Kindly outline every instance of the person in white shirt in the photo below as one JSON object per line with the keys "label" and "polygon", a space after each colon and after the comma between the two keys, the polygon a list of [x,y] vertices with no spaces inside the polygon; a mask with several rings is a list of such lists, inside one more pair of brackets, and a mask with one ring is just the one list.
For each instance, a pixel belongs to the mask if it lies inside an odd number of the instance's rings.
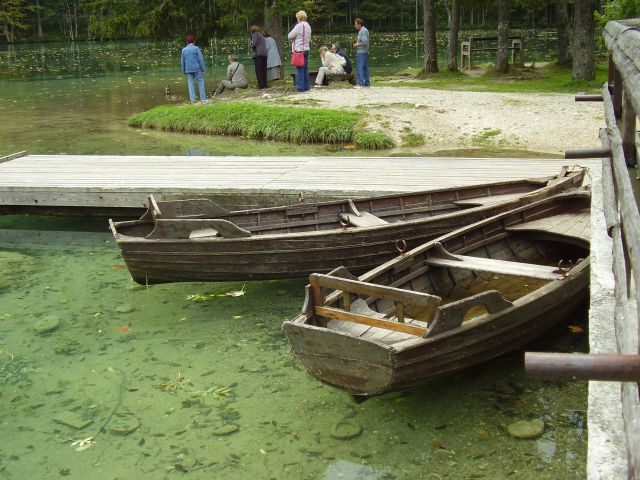
{"label": "person in white shirt", "polygon": [[307,16],[306,12],[301,10],[295,14],[298,22],[294,28],[288,33],[288,38],[292,45],[292,51],[297,52],[304,52],[304,66],[299,67],[295,66],[295,89],[298,93],[310,90],[310,85],[308,68],[309,44],[311,36],[311,29],[307,20]]}
{"label": "person in white shirt", "polygon": [[342,57],[330,51],[325,45],[320,48],[320,55],[323,66],[319,68],[315,83],[315,87],[322,87],[326,75],[336,75],[344,73],[344,67],[346,64],[346,60]]}

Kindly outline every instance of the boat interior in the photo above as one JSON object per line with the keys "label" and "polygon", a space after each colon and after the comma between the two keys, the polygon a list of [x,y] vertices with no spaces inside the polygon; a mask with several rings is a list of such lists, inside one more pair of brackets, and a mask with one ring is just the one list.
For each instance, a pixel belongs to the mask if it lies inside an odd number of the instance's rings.
{"label": "boat interior", "polygon": [[[417,337],[428,337],[461,326],[463,322],[508,308],[517,300],[535,291],[552,281],[564,278],[572,269],[588,258],[589,218],[588,204],[578,209],[549,217],[537,218],[508,225],[508,221],[502,223],[501,229],[491,225],[452,239],[447,243],[432,242],[422,249],[417,249],[386,264],[374,271],[357,278],[341,267],[325,275],[314,274],[310,278],[306,303],[307,323],[342,332],[349,335],[390,344]],[[547,229],[544,235],[537,235],[542,222]]]}
{"label": "boat interior", "polygon": [[417,192],[398,195],[389,195],[364,199],[350,199],[306,205],[302,203],[298,205],[231,212],[207,199],[158,201],[150,195],[148,211],[138,220],[114,223],[112,228],[120,235],[148,238],[194,239],[215,237],[234,238],[243,238],[257,235],[294,233],[333,230],[342,228],[379,226],[396,222],[427,218],[510,200],[514,200],[558,182],[554,179],[517,181],[426,192]]}

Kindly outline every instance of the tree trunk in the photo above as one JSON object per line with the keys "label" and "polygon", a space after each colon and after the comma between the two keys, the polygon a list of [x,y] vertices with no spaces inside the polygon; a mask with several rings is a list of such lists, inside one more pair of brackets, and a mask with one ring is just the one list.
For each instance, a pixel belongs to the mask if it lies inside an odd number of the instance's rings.
{"label": "tree trunk", "polygon": [[570,67],[572,62],[571,49],[571,35],[569,23],[567,4],[565,0],[558,0],[555,5],[556,11],[556,26],[558,41],[558,64],[564,67]]}
{"label": "tree trunk", "polygon": [[266,0],[264,6],[265,27],[266,29],[274,39],[278,48],[278,52],[283,63],[280,68],[280,77],[284,79],[284,66],[283,45],[282,18],[276,0]]}
{"label": "tree trunk", "polygon": [[425,71],[428,72],[434,73],[438,71],[437,60],[436,26],[435,0],[423,0],[424,12],[424,26],[425,48]]}
{"label": "tree trunk", "polygon": [[451,23],[449,35],[449,49],[450,59],[448,67],[449,71],[458,71],[457,62],[457,57],[458,53],[457,49],[458,39],[458,35],[460,24],[460,0],[453,0],[451,8]]}
{"label": "tree trunk", "polygon": [[509,20],[510,0],[499,0],[498,23],[498,48],[496,62],[496,71],[500,73],[507,73],[509,68],[508,59],[508,48],[509,26]]}
{"label": "tree trunk", "polygon": [[40,41],[43,37],[43,32],[41,16],[41,12],[40,1],[36,0],[36,9],[37,31],[37,36]]}
{"label": "tree trunk", "polygon": [[575,0],[573,48],[573,80],[591,80],[595,79],[595,23],[594,12],[596,5],[595,0]]}

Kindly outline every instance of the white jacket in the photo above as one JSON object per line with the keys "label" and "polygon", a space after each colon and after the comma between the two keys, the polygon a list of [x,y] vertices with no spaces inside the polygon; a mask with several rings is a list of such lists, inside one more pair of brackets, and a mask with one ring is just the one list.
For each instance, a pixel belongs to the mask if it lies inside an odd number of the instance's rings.
{"label": "white jacket", "polygon": [[329,51],[327,51],[322,59],[322,65],[328,69],[333,73],[339,74],[340,73],[345,73],[343,68],[346,64],[346,60],[341,56],[335,54]]}

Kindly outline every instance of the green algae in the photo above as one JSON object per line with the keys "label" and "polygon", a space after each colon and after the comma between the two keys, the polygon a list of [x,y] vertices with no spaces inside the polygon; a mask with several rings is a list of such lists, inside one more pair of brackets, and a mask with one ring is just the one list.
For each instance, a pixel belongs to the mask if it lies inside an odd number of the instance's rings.
{"label": "green algae", "polygon": [[[246,478],[319,479],[352,465],[363,465],[371,478],[419,479],[424,478],[472,478],[480,474],[488,478],[581,479],[585,476],[586,434],[579,412],[586,411],[586,384],[539,384],[525,381],[518,353],[503,357],[482,368],[417,389],[355,403],[348,395],[314,381],[297,363],[280,329],[282,321],[296,315],[303,301],[305,280],[203,284],[167,284],[132,290],[128,271],[112,268],[122,262],[118,250],[97,234],[95,245],[71,250],[24,246],[24,256],[37,258],[39,268],[16,279],[31,284],[29,295],[14,289],[0,292],[0,305],[8,317],[0,321],[3,348],[12,355],[0,354],[0,372],[9,375],[0,396],[4,435],[12,440],[0,446],[5,478],[44,478],[52,472],[65,471],[79,478],[145,476],[152,479],[183,473],[194,479],[224,478],[233,480]],[[507,426],[520,418],[542,418],[549,427],[537,442],[546,442],[540,451],[508,435]],[[536,349],[580,351],[586,335],[571,334],[564,326],[549,336],[553,343],[534,345]],[[27,326],[54,309],[65,322],[50,336],[38,336]],[[56,415],[70,411],[95,421],[79,430],[54,422]],[[110,431],[111,427],[135,418],[138,428],[125,434]],[[215,301],[197,302],[186,299],[196,291],[217,295]],[[179,378],[185,387],[169,392],[153,387]],[[136,309],[126,315],[126,330],[114,307],[126,304]],[[71,443],[92,437],[80,452]],[[223,295],[235,291],[245,291],[241,297]]]}

